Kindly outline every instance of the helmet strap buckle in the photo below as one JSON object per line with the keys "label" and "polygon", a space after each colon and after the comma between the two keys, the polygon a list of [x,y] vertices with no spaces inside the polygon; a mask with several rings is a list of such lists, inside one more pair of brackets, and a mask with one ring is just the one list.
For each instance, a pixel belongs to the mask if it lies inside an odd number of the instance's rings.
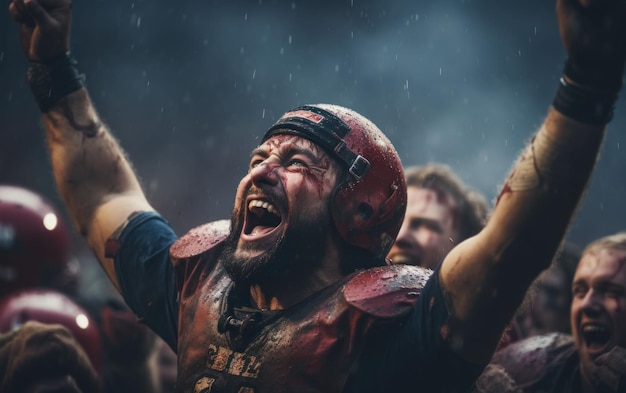
{"label": "helmet strap buckle", "polygon": [[370,167],[370,163],[367,159],[360,155],[357,155],[353,161],[349,169],[349,173],[359,182],[365,175]]}

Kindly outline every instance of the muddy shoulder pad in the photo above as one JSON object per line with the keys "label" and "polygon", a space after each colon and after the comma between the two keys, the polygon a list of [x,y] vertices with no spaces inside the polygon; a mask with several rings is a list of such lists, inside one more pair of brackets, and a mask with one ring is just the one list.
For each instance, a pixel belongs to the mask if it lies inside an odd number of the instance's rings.
{"label": "muddy shoulder pad", "polygon": [[346,301],[353,306],[368,314],[381,318],[392,318],[407,314],[414,307],[422,289],[431,275],[433,271],[419,267],[406,265],[397,265],[372,268],[358,273],[346,283],[343,290]]}
{"label": "muddy shoulder pad", "polygon": [[526,386],[535,383],[541,379],[551,364],[556,359],[562,358],[570,352],[575,350],[571,336],[560,333],[548,333],[550,334],[533,336],[511,344],[496,353],[492,359],[492,363],[500,366],[516,381],[519,386]]}
{"label": "muddy shoulder pad", "polygon": [[186,234],[177,240],[170,248],[170,254],[173,259],[181,259],[190,258],[201,254],[209,250],[226,239],[229,233],[230,225],[229,220],[221,220],[212,222],[193,228]]}

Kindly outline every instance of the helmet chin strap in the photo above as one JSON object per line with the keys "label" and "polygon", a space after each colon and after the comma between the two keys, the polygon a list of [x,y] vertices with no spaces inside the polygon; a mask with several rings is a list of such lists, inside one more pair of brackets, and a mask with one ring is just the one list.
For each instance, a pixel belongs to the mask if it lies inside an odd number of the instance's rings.
{"label": "helmet chin strap", "polygon": [[364,177],[370,166],[370,162],[364,157],[355,153],[348,147],[343,139],[350,130],[349,125],[333,114],[321,108],[305,105],[293,109],[281,117],[264,135],[262,142],[277,134],[290,134],[297,135],[310,140],[321,147],[345,165],[350,175],[358,182]]}

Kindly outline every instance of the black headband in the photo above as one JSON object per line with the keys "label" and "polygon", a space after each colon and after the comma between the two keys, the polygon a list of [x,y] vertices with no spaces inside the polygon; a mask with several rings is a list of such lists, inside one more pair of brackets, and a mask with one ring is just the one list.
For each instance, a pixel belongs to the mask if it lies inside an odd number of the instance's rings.
{"label": "black headband", "polygon": [[360,180],[368,171],[370,164],[367,159],[349,149],[343,139],[351,129],[349,125],[333,114],[318,107],[305,105],[292,109],[270,127],[264,136],[262,142],[277,134],[294,134],[310,140],[324,149],[345,164],[349,172],[356,180]]}

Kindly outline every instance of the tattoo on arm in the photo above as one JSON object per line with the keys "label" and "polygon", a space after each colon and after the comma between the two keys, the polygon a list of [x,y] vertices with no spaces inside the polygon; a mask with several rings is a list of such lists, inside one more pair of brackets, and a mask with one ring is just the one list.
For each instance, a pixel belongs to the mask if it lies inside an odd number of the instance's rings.
{"label": "tattoo on arm", "polygon": [[101,128],[103,124],[98,120],[94,121],[94,120],[89,119],[86,124],[80,124],[73,111],[72,107],[67,99],[63,99],[65,100],[61,100],[60,105],[64,116],[68,121],[71,127],[76,130],[80,132],[87,137],[91,138],[96,136]]}

